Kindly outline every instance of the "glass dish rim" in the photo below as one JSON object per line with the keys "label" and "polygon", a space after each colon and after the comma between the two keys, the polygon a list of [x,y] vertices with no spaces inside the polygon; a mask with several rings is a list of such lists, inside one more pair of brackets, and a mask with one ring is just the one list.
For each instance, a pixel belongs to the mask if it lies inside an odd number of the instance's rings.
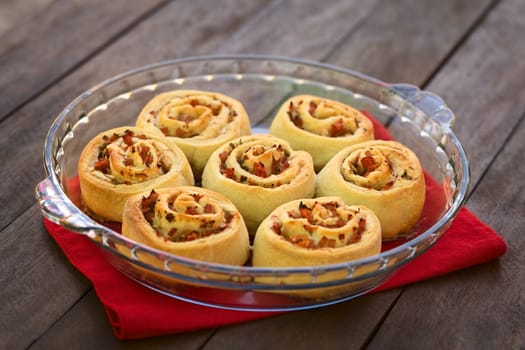
{"label": "glass dish rim", "polygon": [[[460,141],[451,129],[451,125],[440,123],[441,127],[458,150],[463,170],[463,175],[457,183],[459,189],[456,196],[441,218],[426,230],[417,236],[393,248],[375,255],[360,259],[335,264],[299,267],[265,267],[237,266],[207,262],[180,257],[136,242],[93,220],[74,204],[64,191],[53,167],[52,160],[53,156],[52,149],[53,141],[61,122],[73,108],[98,90],[125,78],[154,69],[181,64],[202,61],[248,60],[273,61],[303,65],[349,75],[381,86],[398,95],[397,91],[392,89],[393,85],[354,70],[331,64],[306,59],[272,55],[236,54],[234,55],[212,55],[194,56],[165,60],[131,69],[102,81],[80,94],[73,100],[60,112],[52,123],[45,138],[43,157],[46,177],[56,194],[73,213],[80,216],[84,222],[90,224],[85,227],[81,227],[70,225],[67,220],[58,220],[42,210],[44,216],[67,229],[82,234],[86,235],[111,253],[127,260],[134,264],[138,261],[121,254],[117,250],[102,244],[94,239],[98,236],[103,237],[108,234],[128,245],[136,246],[152,255],[161,256],[163,260],[169,259],[170,263],[177,263],[192,268],[200,268],[205,267],[206,272],[227,273],[238,275],[252,274],[256,276],[283,274],[311,273],[316,270],[320,270],[324,273],[333,271],[346,270],[350,267],[356,268],[370,264],[383,262],[402,253],[428,239],[434,237],[431,242],[409,259],[401,259],[390,265],[385,269],[379,269],[359,275],[359,279],[374,275],[380,272],[394,270],[414,257],[423,253],[435,243],[442,234],[438,234],[439,230],[454,219],[465,202],[469,181],[469,169],[467,156]],[[240,286],[261,288],[261,284],[248,284],[240,282]],[[196,278],[199,283],[206,284],[214,280],[206,281]],[[169,275],[169,271],[155,269],[159,272]],[[342,279],[341,284],[355,279]],[[309,283],[312,288],[320,285]],[[443,107],[448,108],[444,102]],[[423,91],[416,87],[417,91]]]}

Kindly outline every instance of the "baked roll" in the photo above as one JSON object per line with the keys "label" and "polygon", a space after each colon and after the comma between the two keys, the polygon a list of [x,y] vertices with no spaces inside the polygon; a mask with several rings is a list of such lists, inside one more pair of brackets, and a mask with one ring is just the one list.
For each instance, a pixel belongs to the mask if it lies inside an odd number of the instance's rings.
{"label": "baked roll", "polygon": [[181,186],[163,189],[156,189],[146,193],[132,196],[126,202],[123,213],[122,234],[131,239],[159,250],[183,257],[209,262],[234,265],[242,265],[247,261],[249,254],[249,237],[243,218],[230,200],[215,192],[194,186]]}
{"label": "baked roll", "polygon": [[[348,206],[340,197],[318,197],[320,198],[296,200],[286,203],[276,209],[267,217],[263,221],[256,232],[253,249],[253,267],[288,267],[315,266],[342,263],[378,254],[381,250],[381,228],[379,220],[373,211],[363,206]],[[308,298],[320,299],[340,295],[344,295],[350,290],[358,290],[363,287],[358,282],[339,286],[318,288],[306,291],[299,289],[286,292],[292,295]],[[287,285],[300,284],[312,284],[312,277],[307,274],[299,275],[285,276],[279,281]],[[335,271],[322,274],[315,277],[317,283],[336,281],[346,277],[345,271]]]}
{"label": "baked roll", "polygon": [[341,198],[334,196],[295,200],[284,204],[273,211],[260,225],[255,236],[253,255],[253,266],[268,267],[317,266],[355,260],[380,253],[382,239],[380,222],[373,211],[363,206],[353,205],[347,205]]}
{"label": "baked roll", "polygon": [[279,109],[270,127],[270,134],[287,140],[294,149],[307,151],[312,155],[316,171],[320,170],[338,151],[347,146],[374,139],[374,128],[371,120],[362,113],[350,106],[337,101],[306,95],[298,95],[287,100]]}
{"label": "baked roll", "polygon": [[350,146],[342,150],[331,159],[317,176],[316,195],[321,196],[336,195],[341,196],[346,203],[366,206],[373,210],[380,219],[384,239],[394,239],[410,230],[416,223],[421,215],[425,201],[425,183],[423,170],[415,153],[405,146],[395,141],[384,141],[376,140]]}
{"label": "baked roll", "polygon": [[149,101],[144,107],[137,119],[136,125],[140,127],[158,129],[167,137],[178,145],[186,155],[191,165],[195,178],[199,179],[203,169],[211,153],[222,144],[232,139],[251,134],[250,121],[244,106],[237,100],[228,96],[219,93],[193,90],[179,90],[159,94]]}
{"label": "baked roll", "polygon": [[269,135],[250,135],[227,143],[218,148],[212,155],[203,171],[202,180],[203,187],[219,192],[231,199],[243,216],[249,231],[253,235],[261,221],[274,209],[278,206],[293,199],[313,197],[315,189],[315,174],[311,156],[305,151],[294,151],[286,141]]}
{"label": "baked roll", "polygon": [[81,153],[78,165],[78,171],[82,200],[88,211],[92,214],[106,220],[121,222],[124,203],[131,196],[155,188],[160,188],[181,185],[193,185],[194,181],[191,168],[183,152],[173,143],[168,140],[160,133],[146,130],[135,127],[120,127],[100,133],[87,144]]}

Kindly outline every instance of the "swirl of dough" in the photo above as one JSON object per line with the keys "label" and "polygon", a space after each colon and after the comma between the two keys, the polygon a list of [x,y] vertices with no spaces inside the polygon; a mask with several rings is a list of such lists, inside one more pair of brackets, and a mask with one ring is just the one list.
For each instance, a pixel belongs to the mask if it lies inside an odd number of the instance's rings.
{"label": "swirl of dough", "polygon": [[296,202],[292,205],[287,206],[288,210],[277,212],[272,216],[272,229],[277,233],[290,242],[297,245],[305,248],[316,249],[327,247],[332,248],[340,248],[360,241],[367,225],[367,216],[370,215],[370,210],[357,206],[351,207],[345,204],[340,200],[327,200],[326,198],[307,202],[303,201]]}
{"label": "swirl of dough", "polygon": [[195,90],[179,90],[162,93],[156,96],[145,105],[135,124],[140,127],[158,129],[167,137],[172,140],[183,150],[191,164],[195,177],[199,178],[210,155],[218,146],[232,139],[252,133],[251,132],[249,117],[243,105],[238,101],[228,96],[218,93]]}
{"label": "swirl of dough", "polygon": [[[262,221],[256,233],[253,248],[253,267],[286,267],[315,266],[342,263],[378,254],[381,250],[381,226],[379,220],[373,211],[363,206],[349,206],[338,196],[295,200],[281,205]],[[304,297],[320,299],[333,295],[344,294],[350,286],[339,286],[308,290],[290,290],[290,294]],[[282,283],[290,284],[311,283],[309,276],[294,275],[283,277]],[[344,277],[340,271],[327,273],[317,277],[317,282],[334,281]]]}
{"label": "swirl of dough", "polygon": [[292,199],[313,197],[315,185],[315,175],[311,156],[303,151],[294,151],[286,141],[269,135],[253,135],[251,136],[243,137],[223,145],[213,153],[204,170],[202,178],[203,187],[219,192],[230,198],[242,214],[251,233],[255,232],[259,223],[277,206]]}
{"label": "swirl of dough", "polygon": [[328,163],[318,175],[316,186],[316,195],[320,196],[333,195],[339,195],[349,204],[365,205],[373,210],[379,218],[382,226],[383,238],[388,239],[396,238],[401,234],[406,233],[418,220],[422,212],[425,200],[425,183],[423,171],[415,153],[400,143],[393,141],[378,141],[366,142],[343,149]]}
{"label": "swirl of dough", "polygon": [[121,222],[122,218],[122,210],[124,203],[129,196],[148,189],[179,185],[192,185],[194,181],[191,168],[185,156],[179,148],[168,140],[160,132],[154,132],[134,127],[120,127],[103,132],[92,139],[82,151],[78,165],[78,170],[83,202],[92,213],[105,219]]}
{"label": "swirl of dough", "polygon": [[231,201],[218,193],[198,187],[188,186],[179,186],[165,189],[152,190],[148,193],[135,195],[129,198],[126,203],[124,209],[122,228],[122,234],[136,241],[160,250],[180,256],[203,261],[236,265],[243,265],[249,257],[249,236],[242,217]]}
{"label": "swirl of dough", "polygon": [[158,198],[153,208],[147,208],[154,212],[151,224],[158,232],[170,240],[175,241],[188,241],[204,237],[219,232],[227,226],[231,222],[232,215],[226,211],[217,201],[213,201],[209,196],[203,196],[198,193],[176,193],[170,197],[166,196]]}
{"label": "swirl of dough", "polygon": [[374,128],[371,120],[359,111],[341,102],[308,95],[299,95],[291,98],[282,105],[276,115],[270,128],[270,134],[287,140],[294,149],[307,151],[312,155],[316,170],[320,170],[341,148],[361,142],[374,139]]}

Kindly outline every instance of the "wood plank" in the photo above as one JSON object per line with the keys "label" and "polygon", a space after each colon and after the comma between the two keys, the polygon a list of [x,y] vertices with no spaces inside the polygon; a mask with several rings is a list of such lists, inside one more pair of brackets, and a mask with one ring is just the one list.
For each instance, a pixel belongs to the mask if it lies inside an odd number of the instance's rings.
{"label": "wood plank", "polygon": [[340,47],[328,57],[327,61],[365,73],[391,83],[409,83],[421,86],[426,80],[448,55],[454,50],[456,45],[477,21],[487,9],[491,8],[492,1],[474,1],[470,0],[452,1],[421,1],[416,4],[411,0],[401,0],[390,6],[384,4],[375,11],[374,15],[361,25],[359,29],[359,41],[356,35],[342,43]]}
{"label": "wood plank", "polygon": [[194,52],[199,53],[213,52],[220,53],[243,53],[272,55],[281,55],[321,61],[351,33],[360,26],[360,24],[381,2],[377,0],[353,1],[330,0],[322,2],[316,1],[293,0],[274,4],[266,8],[266,12],[261,12],[232,35],[230,40],[200,47]]}
{"label": "wood plank", "polygon": [[[525,73],[525,65],[523,60],[516,59],[518,52],[525,52],[524,42],[515,38],[525,34],[525,26],[522,20],[525,9],[525,4],[518,0],[505,0],[499,4],[472,36],[429,85],[431,89],[446,96],[449,103],[459,112],[456,128],[470,155],[474,191],[467,204],[482,220],[488,223],[507,240],[509,247],[507,254],[499,260],[441,278],[407,288],[369,347],[380,349],[395,342],[401,348],[416,348],[431,344],[437,344],[446,349],[516,349],[525,347],[525,306],[522,295],[522,287],[525,283],[524,262],[525,237],[521,234],[524,225],[525,195],[522,184],[524,171],[523,161],[525,129],[525,100],[522,77]],[[405,329],[418,330],[410,333],[410,337],[403,338],[398,335]]]}
{"label": "wood plank", "polygon": [[47,330],[51,323],[60,318],[79,298],[90,286],[89,282],[72,267],[54,241],[48,236],[43,227],[38,207],[34,206],[24,213],[0,235],[0,253],[2,260],[0,267],[0,295],[4,301],[0,315],[0,348],[5,349],[25,348],[41,334]]}
{"label": "wood plank", "polygon": [[[0,88],[3,92],[0,96],[0,121],[19,106],[42,92],[47,86],[78,65],[90,55],[106,45],[150,11],[158,7],[164,0],[137,2],[132,6],[125,0],[110,1],[96,0],[94,1],[55,1],[46,7],[41,7],[41,11],[28,22],[22,21],[3,37],[0,43]],[[16,11],[21,12],[23,7],[30,8],[27,3]]]}
{"label": "wood plank", "polygon": [[11,30],[18,25],[29,23],[34,16],[40,12],[54,0],[36,0],[32,1],[31,6],[27,6],[25,3],[15,0],[3,0],[0,4],[0,37]]}
{"label": "wood plank", "polygon": [[174,336],[158,337],[153,341],[150,339],[138,340],[131,342],[124,342],[119,340],[114,336],[106,316],[104,309],[100,303],[94,291],[90,291],[73,309],[57,322],[54,326],[68,331],[66,332],[48,332],[31,347],[32,350],[43,349],[73,349],[78,350],[87,349],[134,349],[147,348],[152,349],[151,344],[154,343],[154,349],[199,349],[207,339],[212,334],[213,330],[205,330],[187,333]]}
{"label": "wood plank", "polygon": [[385,312],[385,305],[389,305],[398,293],[397,289],[375,295],[360,297],[359,299],[318,309],[294,312],[271,318],[219,329],[203,349],[291,349],[297,350],[304,349],[360,349],[365,342],[372,329],[379,323]]}

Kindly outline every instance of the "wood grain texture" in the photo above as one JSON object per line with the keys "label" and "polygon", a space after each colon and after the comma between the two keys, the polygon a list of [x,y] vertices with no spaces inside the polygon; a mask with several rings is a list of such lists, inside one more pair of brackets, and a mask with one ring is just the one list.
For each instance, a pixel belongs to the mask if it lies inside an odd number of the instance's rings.
{"label": "wood grain texture", "polygon": [[[111,329],[104,310],[95,293],[91,291],[68,313],[55,324],[52,329],[44,334],[30,349],[55,349],[60,348],[82,350],[96,349],[100,350],[109,349],[135,349],[150,348],[153,340],[149,339],[124,342],[115,338]],[[173,336],[158,337],[154,341],[154,348],[159,350],[168,349],[199,349],[213,333],[213,330],[203,330],[201,331],[191,332]],[[64,330],[60,332],[53,331],[56,329]]]}
{"label": "wood grain texture", "polygon": [[34,16],[40,12],[54,0],[33,0],[30,7],[25,3],[16,0],[4,0],[0,2],[0,37],[11,30],[16,27],[22,24],[26,24],[30,22],[33,16]]}
{"label": "wood grain texture", "polygon": [[[126,0],[108,1],[80,1],[56,1],[45,7],[27,23],[12,24],[16,30],[8,33],[0,41],[0,88],[3,92],[0,96],[0,121],[20,105],[37,95],[51,83],[76,66],[128,28],[141,17],[164,1],[160,0],[141,2],[134,2],[132,7]],[[55,40],[58,36],[61,40]]]}
{"label": "wood grain texture", "polygon": [[384,2],[376,8],[373,14],[365,21],[361,25],[358,32],[349,37],[328,57],[327,61],[365,73],[391,83],[409,83],[421,86],[435,70],[439,68],[442,61],[455,49],[455,45],[468,31],[489,6],[491,1],[462,0],[458,1],[441,1],[423,0],[416,3],[412,0],[401,0],[391,4]]}
{"label": "wood grain texture", "polygon": [[42,226],[41,216],[37,207],[33,206],[30,210],[24,213],[0,235],[0,253],[2,260],[0,267],[0,298],[4,301],[0,315],[0,349],[14,349],[25,348],[34,341],[75,304],[81,295],[85,293],[90,287],[89,282],[71,266],[61,251]]}
{"label": "wood grain texture", "polygon": [[197,53],[245,53],[279,55],[315,60],[323,60],[326,55],[337,47],[347,36],[358,28],[361,22],[378,7],[379,1],[375,0],[360,1],[356,0],[343,0],[315,1],[293,0],[274,3],[266,8],[264,13],[260,13],[249,21],[232,35],[231,39],[218,45],[206,45],[198,49]]}
{"label": "wood grain texture", "polygon": [[[389,305],[398,293],[397,289],[379,294],[361,297],[359,299],[323,308],[311,310],[294,312],[276,317],[219,329],[209,341],[204,349],[296,349],[361,349],[371,331],[381,319],[386,311],[385,305]],[[252,333],[252,337],[240,336]]]}

